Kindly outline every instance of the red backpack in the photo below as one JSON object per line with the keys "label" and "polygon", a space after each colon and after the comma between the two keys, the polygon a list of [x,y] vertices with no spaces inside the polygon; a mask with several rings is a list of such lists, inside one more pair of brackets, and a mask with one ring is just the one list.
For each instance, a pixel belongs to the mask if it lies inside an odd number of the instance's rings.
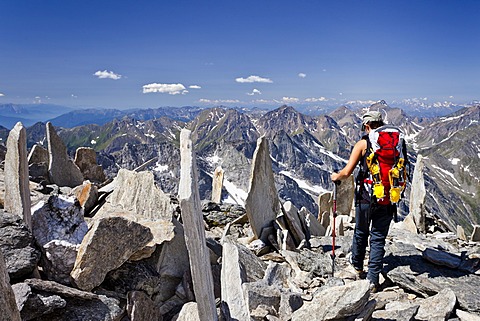
{"label": "red backpack", "polygon": [[406,186],[406,182],[407,174],[405,169],[407,157],[406,147],[403,133],[399,128],[389,125],[385,125],[376,129],[370,131],[367,142],[366,164],[370,174],[370,178],[372,185],[372,195],[376,200],[377,203],[385,205],[390,203],[397,204],[403,196],[403,192]]}

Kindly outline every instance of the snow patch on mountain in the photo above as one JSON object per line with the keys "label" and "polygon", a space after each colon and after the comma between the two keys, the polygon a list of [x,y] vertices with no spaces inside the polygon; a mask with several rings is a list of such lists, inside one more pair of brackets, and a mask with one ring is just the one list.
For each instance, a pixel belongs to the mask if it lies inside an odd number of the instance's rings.
{"label": "snow patch on mountain", "polygon": [[453,165],[458,165],[458,164],[460,160],[459,158],[454,158],[449,160],[452,164]]}
{"label": "snow patch on mountain", "polygon": [[163,165],[157,162],[154,168],[153,167],[153,171],[160,172],[167,172],[169,168],[168,165]]}
{"label": "snow patch on mountain", "polygon": [[223,184],[224,187],[227,191],[229,195],[227,198],[223,200],[224,203],[237,204],[243,206],[245,206],[245,201],[248,195],[248,193],[240,188],[238,188],[235,184],[231,182],[226,179],[224,179]]}
{"label": "snow patch on mountain", "polygon": [[461,185],[457,180],[453,173],[450,172],[444,169],[432,164],[431,167],[432,167],[438,171],[440,175],[444,177],[445,178],[450,177],[458,186],[462,186]]}
{"label": "snow patch on mountain", "polygon": [[309,194],[312,195],[317,196],[320,194],[329,191],[318,185],[314,185],[308,184],[310,183],[305,180],[301,179],[297,177],[292,173],[284,170],[285,171],[280,171],[279,173],[288,177],[295,181],[298,185],[301,188]]}
{"label": "snow patch on mountain", "polygon": [[211,164],[219,164],[222,159],[217,155],[213,155],[213,156],[206,157],[206,161],[210,163]]}

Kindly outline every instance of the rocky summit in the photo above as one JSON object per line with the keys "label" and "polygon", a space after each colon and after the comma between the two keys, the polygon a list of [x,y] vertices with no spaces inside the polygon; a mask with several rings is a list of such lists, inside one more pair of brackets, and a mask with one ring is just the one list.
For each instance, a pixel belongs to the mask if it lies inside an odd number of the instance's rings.
{"label": "rocky summit", "polygon": [[[202,177],[194,142],[204,130],[216,135],[214,128],[206,129],[199,125],[180,131],[176,166],[179,170],[178,193],[162,189],[148,166],[137,166],[135,170],[121,169],[113,176],[105,176],[96,162],[92,149],[78,151],[76,161],[71,159],[54,128],[49,124],[47,130],[50,141],[47,153],[27,158],[25,143],[8,144],[9,150],[0,170],[0,277],[0,320],[67,321],[94,321],[246,320],[480,320],[480,226],[473,226],[471,233],[461,229],[454,233],[446,231],[442,220],[432,220],[425,208],[427,181],[423,179],[425,167],[417,165],[410,189],[410,214],[390,226],[383,269],[378,287],[360,278],[349,262],[355,220],[352,214],[352,181],[340,186],[338,215],[333,221],[331,191],[319,193],[313,214],[308,206],[297,207],[293,201],[281,198],[288,183],[279,187],[273,173],[280,164],[272,161],[272,154],[281,155],[281,141],[291,136],[252,135],[253,148],[237,145],[238,149],[247,148],[253,159],[250,163],[237,154],[236,161],[249,163],[250,169],[246,183],[245,206],[221,197],[222,191],[235,169],[232,163],[221,164],[222,178],[206,181]],[[325,123],[311,118],[284,116],[292,111],[285,108],[277,113],[299,128],[322,128]],[[306,134],[295,138],[291,146],[307,144],[324,151]],[[33,176],[39,171],[5,170],[23,168],[27,166],[47,164],[39,176]],[[202,199],[200,189],[207,184],[212,197]],[[220,111],[203,117],[225,117]],[[23,136],[13,131],[11,141]],[[270,121],[264,127],[274,126]],[[334,118],[324,118],[327,123]]]}

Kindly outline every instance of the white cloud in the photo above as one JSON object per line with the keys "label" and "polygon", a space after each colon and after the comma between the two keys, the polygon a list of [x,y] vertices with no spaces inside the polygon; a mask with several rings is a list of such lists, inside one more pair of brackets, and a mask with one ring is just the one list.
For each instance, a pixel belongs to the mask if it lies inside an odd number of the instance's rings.
{"label": "white cloud", "polygon": [[192,89],[201,89],[202,87],[198,85],[190,85],[189,88]]}
{"label": "white cloud", "polygon": [[122,75],[114,73],[113,71],[106,71],[108,70],[100,71],[101,70],[97,71],[93,74],[96,76],[100,79],[110,79],[117,80],[122,78]]}
{"label": "white cloud", "polygon": [[324,102],[329,100],[328,98],[321,96],[323,97],[313,98],[314,97],[305,99],[305,102]]}
{"label": "white cloud", "polygon": [[295,103],[299,102],[299,99],[294,97],[283,97],[282,100],[282,102],[287,103]]}
{"label": "white cloud", "polygon": [[253,103],[267,104],[271,104],[276,102],[274,101],[262,99],[255,99],[257,100],[252,100]]}
{"label": "white cloud", "polygon": [[298,77],[302,78],[306,78],[307,75],[304,73],[300,73],[299,72]]}
{"label": "white cloud", "polygon": [[0,93],[0,97],[6,96],[2,93]]}
{"label": "white cloud", "polygon": [[179,83],[177,84],[168,84],[152,83],[143,86],[143,93],[167,93],[171,95],[184,94],[188,93],[185,86],[184,85]]}
{"label": "white cloud", "polygon": [[261,92],[257,89],[253,89],[251,93],[247,93],[247,95],[252,96],[254,96],[256,94],[261,95]]}
{"label": "white cloud", "polygon": [[449,99],[453,99],[454,97],[455,96],[451,95],[450,94]]}
{"label": "white cloud", "polygon": [[236,82],[241,83],[256,83],[254,82],[263,83],[273,83],[273,81],[272,80],[268,78],[264,78],[259,76],[253,75],[250,76],[246,78],[244,78],[240,77],[235,79]]}
{"label": "white cloud", "polygon": [[205,99],[199,99],[200,104],[201,103],[212,104],[231,103],[240,103],[240,101],[239,100],[229,99],[221,99],[217,100]]}

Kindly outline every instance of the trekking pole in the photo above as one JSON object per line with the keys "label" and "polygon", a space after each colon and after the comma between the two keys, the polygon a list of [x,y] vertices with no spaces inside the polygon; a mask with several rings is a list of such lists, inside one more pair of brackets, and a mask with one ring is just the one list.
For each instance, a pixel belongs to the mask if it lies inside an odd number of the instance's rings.
{"label": "trekking pole", "polygon": [[340,181],[334,181],[333,200],[333,214],[332,235],[332,276],[334,276],[335,260],[335,247],[336,227],[337,206],[337,186],[340,185]]}

